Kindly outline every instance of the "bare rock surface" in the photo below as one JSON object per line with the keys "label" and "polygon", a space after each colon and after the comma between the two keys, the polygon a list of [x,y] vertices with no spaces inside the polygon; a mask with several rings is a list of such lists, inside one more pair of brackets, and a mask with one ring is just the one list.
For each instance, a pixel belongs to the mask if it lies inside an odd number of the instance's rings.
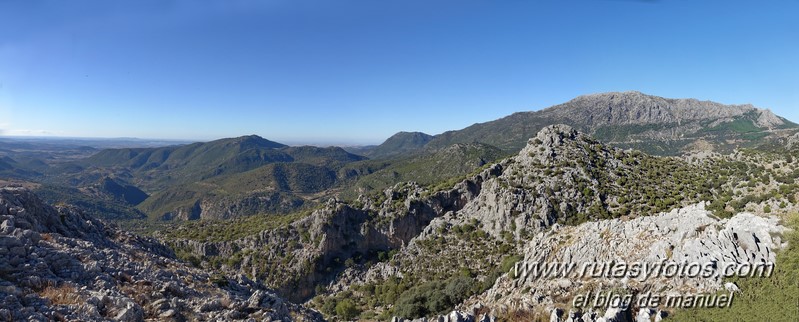
{"label": "bare rock surface", "polygon": [[[747,262],[753,268],[762,263],[775,263],[775,251],[785,246],[780,237],[786,230],[775,217],[763,217],[748,213],[740,213],[729,219],[718,219],[703,208],[702,203],[655,215],[630,219],[615,219],[589,222],[576,226],[556,226],[533,237],[523,249],[524,259],[515,270],[500,278],[490,290],[466,302],[476,302],[501,309],[542,307],[554,305],[587,290],[625,289],[634,292],[658,292],[665,296],[685,294],[699,295],[736,288],[723,280],[723,267],[746,267]],[[532,266],[547,263],[573,263],[579,272],[583,265],[591,263],[603,264],[614,263],[678,264],[688,268],[690,263],[711,264],[715,273],[697,277],[689,273],[671,275],[664,272],[647,276],[643,273],[637,276],[632,273],[615,275],[611,269],[601,276],[580,274],[565,277],[560,274],[533,273]],[[524,272],[525,265],[532,271]],[[614,320],[606,313],[605,319]],[[652,313],[638,312],[640,316]]]}
{"label": "bare rock surface", "polygon": [[71,321],[112,320],[118,321],[169,320],[225,320],[251,318],[269,320],[322,321],[318,313],[283,300],[267,288],[242,276],[229,276],[213,275],[189,266],[175,259],[171,250],[152,239],[140,237],[120,230],[101,221],[82,214],[77,208],[47,206],[31,192],[21,188],[2,188],[0,192],[0,301],[0,320],[7,321],[27,320],[32,321],[66,320]]}

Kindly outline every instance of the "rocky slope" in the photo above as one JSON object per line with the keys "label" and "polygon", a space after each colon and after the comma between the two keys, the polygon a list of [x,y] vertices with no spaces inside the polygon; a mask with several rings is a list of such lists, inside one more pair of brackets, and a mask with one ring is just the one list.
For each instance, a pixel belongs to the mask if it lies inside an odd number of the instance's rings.
{"label": "rocky slope", "polygon": [[341,197],[354,199],[360,194],[369,194],[387,189],[399,182],[416,182],[422,185],[440,184],[445,185],[449,188],[469,174],[487,164],[492,163],[508,155],[494,146],[477,143],[462,144],[458,143],[441,149],[416,151],[412,153],[407,153],[389,160],[384,159],[372,160],[354,165],[378,164],[385,164],[384,167],[375,167],[368,171],[358,171],[357,180],[342,193]]}
{"label": "rocky slope", "polygon": [[597,128],[610,125],[633,124],[684,123],[700,120],[715,120],[719,123],[752,112],[757,114],[755,125],[765,128],[774,128],[785,124],[785,121],[767,110],[760,110],[751,105],[726,105],[709,101],[701,101],[694,99],[671,99],[648,95],[638,92],[614,92],[580,96],[566,103],[543,110],[544,114],[553,117],[571,119],[574,123]]}
{"label": "rocky slope", "polygon": [[242,276],[224,276],[193,268],[175,259],[171,250],[151,239],[143,238],[122,231],[101,221],[82,214],[79,209],[66,207],[55,208],[45,204],[29,191],[21,188],[1,188],[0,193],[0,300],[0,321],[95,320],[140,321],[146,319],[169,320],[224,320],[250,318],[276,320],[319,321],[322,317],[316,313],[285,301],[263,286]]}

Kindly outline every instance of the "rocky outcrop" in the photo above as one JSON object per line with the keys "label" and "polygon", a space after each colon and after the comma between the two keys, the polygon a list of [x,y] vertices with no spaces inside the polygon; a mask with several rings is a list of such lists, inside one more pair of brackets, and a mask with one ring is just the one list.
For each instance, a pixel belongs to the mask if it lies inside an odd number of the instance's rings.
{"label": "rocky outcrop", "polygon": [[2,188],[0,192],[0,300],[0,320],[29,320],[34,321],[57,320],[97,320],[142,321],[146,319],[171,320],[224,320],[250,318],[278,320],[322,321],[319,314],[283,300],[267,288],[242,276],[223,276],[192,268],[174,258],[172,251],[153,240],[121,231],[101,221],[85,215],[75,208],[55,208],[45,204],[29,191],[21,188]]}
{"label": "rocky outcrop", "polygon": [[787,148],[789,149],[793,149],[799,147],[799,133],[797,133],[787,138],[786,143]]}
{"label": "rocky outcrop", "polygon": [[[664,296],[693,295],[712,293],[732,287],[723,283],[724,271],[727,267],[739,268],[748,266],[754,269],[758,264],[775,263],[775,251],[785,246],[780,237],[787,229],[780,225],[777,218],[760,217],[749,213],[740,213],[729,219],[717,219],[699,204],[656,215],[627,220],[617,219],[590,222],[577,226],[555,226],[550,230],[539,233],[527,243],[523,250],[525,256],[514,271],[504,276],[487,292],[469,301],[504,310],[511,309],[528,309],[559,304],[565,299],[569,302],[579,293],[588,290],[628,290],[634,294],[652,291]],[[639,264],[689,267],[694,264],[709,265],[711,274],[696,276],[687,273],[671,276],[662,270],[649,274],[631,275],[629,270],[623,275],[610,275],[611,269],[606,270],[589,268],[589,272],[599,272],[601,275],[581,274],[582,268],[593,263],[602,265],[626,263],[630,265]],[[577,268],[570,274],[561,274],[565,269],[550,275],[534,270],[548,264],[572,264]],[[611,320],[616,313],[606,313],[604,318]],[[762,266],[764,273],[770,269],[766,266]]]}

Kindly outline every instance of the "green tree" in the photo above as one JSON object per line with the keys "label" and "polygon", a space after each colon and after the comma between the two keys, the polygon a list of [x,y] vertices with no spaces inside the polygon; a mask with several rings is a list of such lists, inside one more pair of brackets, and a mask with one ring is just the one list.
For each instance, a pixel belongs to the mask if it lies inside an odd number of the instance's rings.
{"label": "green tree", "polygon": [[338,302],[335,307],[336,314],[343,319],[348,320],[352,319],[360,314],[360,311],[352,300],[348,299],[343,300]]}

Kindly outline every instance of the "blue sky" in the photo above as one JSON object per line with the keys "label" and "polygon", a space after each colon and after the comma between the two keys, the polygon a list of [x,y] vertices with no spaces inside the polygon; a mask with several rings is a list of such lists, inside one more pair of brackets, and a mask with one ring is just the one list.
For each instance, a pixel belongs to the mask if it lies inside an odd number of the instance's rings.
{"label": "blue sky", "polygon": [[397,131],[421,131],[434,134],[498,118],[519,111],[541,109],[587,93],[634,90],[665,97],[691,97],[728,103],[750,103],[799,122],[799,1],[690,1],[686,0],[498,1],[229,1],[0,1],[0,127],[5,135],[37,135],[159,138],[201,140],[252,134],[287,143],[350,144],[378,143]]}

